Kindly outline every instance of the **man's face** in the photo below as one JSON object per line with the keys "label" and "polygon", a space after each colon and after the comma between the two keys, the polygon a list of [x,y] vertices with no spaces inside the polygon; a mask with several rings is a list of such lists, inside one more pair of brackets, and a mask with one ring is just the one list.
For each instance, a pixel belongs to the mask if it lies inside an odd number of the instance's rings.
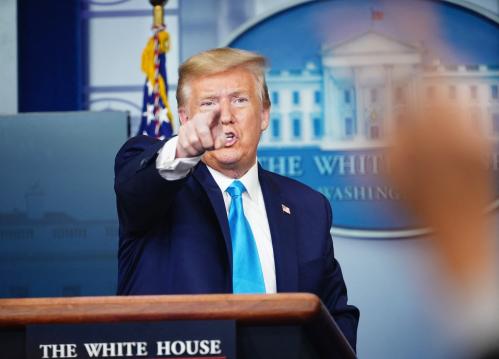
{"label": "man's face", "polygon": [[226,140],[225,146],[220,149],[205,152],[203,160],[207,165],[231,177],[242,177],[256,161],[256,153],[261,133],[268,127],[269,119],[269,109],[264,109],[261,103],[256,86],[256,79],[249,71],[243,68],[237,68],[225,72],[195,79],[189,83],[190,93],[182,120],[187,121],[198,113],[210,111],[220,112],[220,121]]}

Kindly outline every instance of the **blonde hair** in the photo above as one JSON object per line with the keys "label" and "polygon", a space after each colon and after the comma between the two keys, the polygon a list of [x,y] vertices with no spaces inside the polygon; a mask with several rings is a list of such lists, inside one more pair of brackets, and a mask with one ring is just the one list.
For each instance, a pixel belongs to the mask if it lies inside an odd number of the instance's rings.
{"label": "blonde hair", "polygon": [[265,79],[265,70],[267,61],[264,57],[256,53],[238,49],[228,48],[217,48],[202,52],[191,57],[182,64],[179,69],[179,79],[176,94],[178,105],[180,107],[184,106],[189,95],[189,82],[194,78],[216,74],[237,68],[244,68],[254,75],[260,98],[262,104],[265,109],[269,108],[271,104]]}

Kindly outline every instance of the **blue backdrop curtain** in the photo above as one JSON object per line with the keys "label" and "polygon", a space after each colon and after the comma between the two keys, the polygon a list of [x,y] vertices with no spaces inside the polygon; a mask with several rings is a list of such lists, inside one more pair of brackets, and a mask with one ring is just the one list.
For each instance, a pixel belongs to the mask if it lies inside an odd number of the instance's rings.
{"label": "blue backdrop curtain", "polygon": [[20,112],[45,111],[61,111],[80,110],[84,109],[84,87],[86,80],[86,71],[84,67],[86,63],[86,34],[85,23],[82,18],[86,1],[77,0],[18,0],[18,95]]}

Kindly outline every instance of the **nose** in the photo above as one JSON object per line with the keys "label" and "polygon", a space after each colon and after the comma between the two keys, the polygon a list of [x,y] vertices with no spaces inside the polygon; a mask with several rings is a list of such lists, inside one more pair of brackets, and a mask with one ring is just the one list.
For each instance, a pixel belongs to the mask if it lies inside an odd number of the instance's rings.
{"label": "nose", "polygon": [[225,99],[223,99],[220,103],[220,120],[222,124],[223,125],[227,125],[233,122],[233,118],[229,100]]}

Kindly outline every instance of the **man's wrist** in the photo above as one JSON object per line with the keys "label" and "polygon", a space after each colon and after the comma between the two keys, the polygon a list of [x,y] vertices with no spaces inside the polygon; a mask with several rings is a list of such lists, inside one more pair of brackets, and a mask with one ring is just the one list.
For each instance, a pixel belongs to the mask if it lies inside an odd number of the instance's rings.
{"label": "man's wrist", "polygon": [[193,157],[184,157],[186,158],[177,157],[177,149],[178,137],[173,137],[165,143],[165,144],[158,152],[158,156],[156,160],[156,167],[160,175],[167,180],[171,181],[185,178],[201,159],[201,156]]}

